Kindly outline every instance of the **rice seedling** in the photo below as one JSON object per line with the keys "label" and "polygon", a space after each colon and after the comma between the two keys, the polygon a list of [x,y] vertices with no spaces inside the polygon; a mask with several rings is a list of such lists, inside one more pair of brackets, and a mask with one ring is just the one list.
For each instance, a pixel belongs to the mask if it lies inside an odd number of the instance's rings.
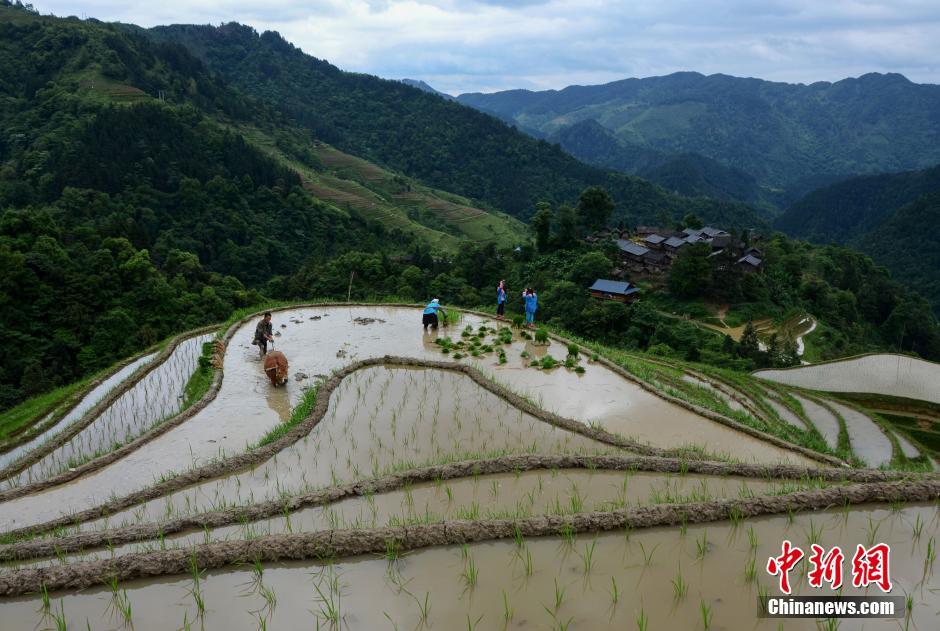
{"label": "rice seedling", "polygon": [[676,577],[671,582],[674,593],[674,599],[678,601],[684,598],[688,590],[688,584],[683,578],[680,564]]}
{"label": "rice seedling", "polygon": [[703,531],[702,536],[696,540],[696,559],[703,560],[708,550],[707,531]]}
{"label": "rice seedling", "polygon": [[557,613],[563,603],[565,596],[565,588],[558,585],[557,579],[553,579],[554,581],[554,613]]}
{"label": "rice seedling", "polygon": [[610,592],[611,597],[612,605],[616,605],[619,601],[619,597],[620,595],[618,586],[615,577],[611,575],[611,588]]}
{"label": "rice seedling", "polygon": [[511,621],[514,614],[513,609],[510,605],[508,595],[504,589],[502,592],[503,608],[503,619],[506,624]]}
{"label": "rice seedling", "polygon": [[586,543],[584,553],[582,556],[583,566],[585,575],[589,574],[593,566],[593,556],[597,543],[596,539],[588,546]]}
{"label": "rice seedling", "polygon": [[750,556],[746,563],[745,568],[745,582],[750,583],[754,581],[756,577],[756,560],[754,556]]}
{"label": "rice seedling", "polygon": [[635,619],[638,631],[646,631],[648,624],[648,617],[643,608],[641,608],[637,615]]}
{"label": "rice seedling", "polygon": [[643,558],[643,563],[644,567],[648,567],[651,565],[654,554],[656,550],[660,544],[658,543],[651,548],[648,552],[642,541],[639,544]]}
{"label": "rice seedling", "polygon": [[468,554],[466,558],[465,567],[461,574],[468,588],[472,588],[476,586],[478,579],[479,571],[474,561],[473,557]]}
{"label": "rice seedling", "polygon": [[469,615],[467,617],[467,631],[474,631],[482,620],[484,616],[482,613],[475,621],[472,621]]}
{"label": "rice seedling", "polygon": [[706,631],[711,628],[712,615],[711,606],[706,604],[704,600],[700,600],[699,608],[700,616],[702,622],[703,628]]}

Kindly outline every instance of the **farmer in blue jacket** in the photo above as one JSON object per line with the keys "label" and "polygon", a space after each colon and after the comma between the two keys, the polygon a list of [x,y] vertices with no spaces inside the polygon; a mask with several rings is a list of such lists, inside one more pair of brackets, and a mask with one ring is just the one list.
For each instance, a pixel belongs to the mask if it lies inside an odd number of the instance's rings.
{"label": "farmer in blue jacket", "polygon": [[537,301],[538,301],[536,292],[530,288],[526,288],[523,293],[523,298],[525,306],[525,311],[526,323],[529,328],[534,328],[534,316],[537,309]]}
{"label": "farmer in blue jacket", "polygon": [[505,305],[507,295],[505,287],[505,280],[500,280],[497,289],[497,319],[502,320],[504,319]]}
{"label": "farmer in blue jacket", "polygon": [[425,332],[430,324],[433,330],[438,328],[438,311],[443,312],[446,318],[446,311],[440,306],[438,298],[434,298],[426,307],[423,312],[423,317],[422,321]]}

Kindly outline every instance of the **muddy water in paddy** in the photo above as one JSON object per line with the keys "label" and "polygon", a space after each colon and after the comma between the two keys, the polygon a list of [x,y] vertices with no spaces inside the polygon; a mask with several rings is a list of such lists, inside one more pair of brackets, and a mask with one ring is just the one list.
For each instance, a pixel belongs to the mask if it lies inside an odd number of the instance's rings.
{"label": "muddy water in paddy", "polygon": [[763,370],[755,372],[755,376],[785,384],[831,392],[874,393],[940,403],[940,392],[935,385],[940,382],[940,364],[911,357],[889,354],[876,354],[838,361],[781,370]]}
{"label": "muddy water in paddy", "polygon": [[[578,536],[571,545],[559,538],[527,539],[520,548],[510,540],[416,551],[391,564],[383,558],[342,559],[329,566],[306,561],[266,566],[260,578],[264,590],[258,588],[257,575],[248,568],[205,573],[198,586],[207,611],[201,625],[206,629],[257,628],[259,614],[270,628],[325,628],[363,629],[466,628],[468,619],[479,629],[558,628],[558,621],[575,629],[632,629],[641,611],[651,629],[701,629],[704,604],[713,629],[817,629],[816,620],[760,620],[756,616],[759,585],[778,596],[777,580],[763,570],[769,556],[778,556],[783,538],[807,550],[812,539],[827,549],[837,544],[845,551],[873,541],[891,544],[891,572],[895,596],[909,594],[913,600],[910,629],[934,629],[940,601],[939,567],[925,564],[928,541],[938,535],[937,507],[914,505],[895,512],[881,507],[797,515],[791,524],[785,516],[749,519],[736,528],[728,523],[690,526],[684,534],[674,527],[635,531],[627,538],[620,532]],[[132,581],[122,586],[132,607],[134,629],[142,631],[182,626],[184,615],[191,624],[197,617],[191,577]],[[86,618],[93,628],[119,628],[109,588],[73,594],[51,593],[53,608],[61,606],[72,627],[84,626]],[[4,621],[14,628],[31,629],[41,621],[38,598],[19,598],[2,601]],[[898,629],[899,620],[842,620],[839,629]],[[829,589],[809,589],[803,572],[797,569],[789,574],[795,595],[833,595]],[[680,575],[688,590],[677,599],[673,583]],[[339,625],[333,628],[326,620],[330,606],[336,607]],[[848,581],[843,595],[865,595]],[[277,605],[267,606],[262,591],[272,594]],[[747,580],[746,570],[753,562],[754,580]],[[843,569],[851,579],[849,559]],[[921,523],[921,535],[912,535]],[[873,586],[868,595],[881,593]],[[426,602],[427,620],[421,617]]]}
{"label": "muddy water in paddy", "polygon": [[[527,471],[517,474],[495,474],[417,484],[403,490],[343,500],[327,506],[306,508],[291,513],[289,519],[281,515],[249,523],[209,529],[208,541],[245,538],[250,535],[346,528],[377,527],[407,523],[422,523],[453,519],[473,519],[497,517],[524,517],[543,514],[563,514],[676,501],[704,501],[720,498],[734,498],[796,490],[805,487],[796,481],[767,481],[759,479],[693,475],[676,475],[635,472],[572,469]],[[64,556],[69,562],[114,556],[169,547],[188,546],[207,542],[204,530],[166,536],[163,542],[152,540],[117,546],[112,549],[89,550]],[[17,567],[55,565],[62,561],[58,558],[8,564]],[[117,526],[113,518],[109,523]]]}
{"label": "muddy water in paddy", "polygon": [[852,451],[869,466],[876,468],[891,462],[893,451],[893,446],[890,440],[872,419],[858,411],[845,405],[833,401],[829,404],[842,416],[845,421]]}
{"label": "muddy water in paddy", "polygon": [[810,420],[826,441],[829,446],[834,449],[838,447],[838,442],[840,430],[838,419],[827,409],[816,402],[795,394],[791,394],[801,405],[807,418]]}
{"label": "muddy water in paddy", "polygon": [[[163,474],[206,463],[213,458],[242,451],[283,419],[285,411],[284,398],[271,399],[271,387],[261,369],[256,347],[249,345],[256,323],[255,319],[240,328],[229,343],[224,362],[224,378],[220,392],[209,406],[176,428],[98,472],[49,491],[0,505],[0,531],[41,522],[104,502],[111,494],[122,496],[145,487]],[[587,371],[582,376],[563,368],[544,371],[523,367],[527,361],[520,357],[525,341],[517,339],[506,351],[508,362],[500,366],[492,354],[469,361],[559,414],[586,422],[596,422],[607,429],[659,446],[672,447],[695,444],[717,453],[731,453],[745,461],[813,463],[806,458],[751,437],[658,398],[605,367],[581,360]],[[276,346],[288,355],[291,376],[284,396],[293,406],[301,397],[303,388],[312,385],[317,378],[359,359],[389,354],[440,360],[447,358],[418,325],[420,314],[416,309],[373,307],[330,307],[284,311],[275,316]],[[437,332],[459,340],[464,325],[478,326],[485,320],[468,314],[460,326]],[[543,349],[562,359],[567,349],[555,343]],[[360,324],[362,318],[374,319],[369,324]],[[499,449],[498,439],[487,448]]]}
{"label": "muddy water in paddy", "polygon": [[52,438],[69,425],[78,420],[90,409],[104,398],[108,393],[142,366],[152,361],[158,354],[152,353],[141,357],[116,372],[90,391],[74,408],[65,415],[53,426],[29,441],[5,453],[0,455],[0,468],[5,467],[24,454]]}
{"label": "muddy water in paddy", "polygon": [[213,333],[191,338],[181,342],[167,359],[121,396],[88,426],[71,439],[17,476],[17,484],[21,484],[43,480],[81,462],[110,449],[113,444],[129,442],[161,420],[171,417],[180,411],[183,403],[185,385],[196,370],[203,343],[209,341],[214,337]]}
{"label": "muddy water in paddy", "polygon": [[782,420],[795,427],[802,430],[806,430],[806,425],[796,414],[779,401],[769,396],[764,399],[770,407],[771,406]]}

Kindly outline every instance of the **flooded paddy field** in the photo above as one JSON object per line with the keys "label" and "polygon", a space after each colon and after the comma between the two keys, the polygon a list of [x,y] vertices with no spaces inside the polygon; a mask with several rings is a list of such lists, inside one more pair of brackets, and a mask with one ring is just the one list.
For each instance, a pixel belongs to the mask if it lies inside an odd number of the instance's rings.
{"label": "flooded paddy field", "polygon": [[[741,522],[554,537],[512,539],[317,562],[257,564],[206,572],[195,566],[189,574],[131,581],[70,593],[50,592],[47,608],[34,597],[3,598],[4,624],[26,629],[52,625],[57,617],[72,627],[117,629],[130,624],[137,630],[176,628],[234,629],[239,628],[406,629],[422,628],[523,629],[536,628],[607,629],[640,628],[701,629],[816,629],[826,621],[757,619],[756,610],[759,597],[779,594],[777,580],[763,569],[770,557],[779,556],[783,539],[807,550],[814,542],[827,549],[838,544],[844,550],[881,541],[891,547],[892,594],[904,596],[910,609],[900,620],[840,621],[839,629],[933,629],[940,601],[935,551],[939,514],[933,503],[894,508],[858,506],[848,510],[747,519]],[[829,588],[810,588],[803,564],[789,574],[794,595],[831,594]],[[841,595],[875,595],[879,588],[857,589],[850,582],[841,589]]]}
{"label": "flooded paddy field", "polygon": [[215,335],[210,333],[182,341],[166,359],[124,393],[86,427],[62,445],[49,453],[19,474],[10,478],[9,484],[15,486],[39,481],[65,471],[112,449],[115,444],[126,444],[157,423],[179,412],[183,403],[185,386],[197,367],[203,343],[210,341]]}
{"label": "flooded paddy field", "polygon": [[[826,486],[819,480],[769,480],[758,478],[586,469],[537,469],[510,473],[481,475],[404,485],[401,490],[366,495],[291,511],[252,521],[237,518],[231,525],[179,532],[123,545],[110,545],[42,558],[10,561],[5,566],[12,568],[49,565],[119,556],[126,554],[178,547],[189,547],[211,542],[242,539],[271,534],[432,523],[455,519],[523,518],[538,515],[564,515],[673,502],[707,501],[722,498],[747,498],[764,494],[773,495]],[[109,520],[87,525],[74,532],[92,532],[97,528],[120,528],[137,525],[139,521]]]}
{"label": "flooded paddy field", "polygon": [[62,430],[78,420],[87,412],[104,398],[111,391],[140,368],[152,362],[157,354],[153,353],[144,355],[115,372],[85,394],[77,404],[49,428],[29,440],[24,442],[0,455],[0,469],[6,468],[27,453],[58,435]]}
{"label": "flooded paddy field", "polygon": [[[305,388],[359,359],[395,354],[419,359],[456,360],[478,367],[496,380],[535,402],[541,408],[654,446],[673,448],[694,446],[709,453],[730,454],[743,461],[813,463],[808,458],[726,426],[659,397],[600,363],[578,358],[579,371],[564,367],[537,370],[529,365],[533,359],[558,352],[558,360],[567,349],[554,341],[538,346],[514,333],[499,349],[459,358],[443,352],[438,336],[461,339],[467,326],[478,328],[485,320],[468,314],[460,326],[432,334],[423,333],[413,309],[385,307],[323,307],[278,312],[276,347],[288,352],[291,376],[286,388],[272,389],[261,369],[256,348],[249,344],[256,321],[250,320],[232,336],[224,357],[224,379],[215,400],[188,420],[100,470],[63,485],[0,504],[0,532],[42,522],[139,491],[160,479],[243,451],[288,417],[292,407],[300,401]],[[371,470],[378,459],[353,448],[357,458],[347,455],[349,470]],[[484,435],[474,449],[502,449],[503,433],[495,432],[489,440]],[[407,448],[393,446],[389,458],[407,458]],[[284,484],[306,484],[308,480],[287,480]],[[433,407],[435,395],[424,400]],[[318,476],[323,477],[324,468],[316,467]],[[311,448],[322,449],[319,440]]]}
{"label": "flooded paddy field", "polygon": [[785,369],[755,371],[755,376],[782,384],[829,392],[880,394],[936,403],[940,403],[940,391],[936,387],[940,380],[940,364],[906,356],[890,354],[873,354],[849,359]]}

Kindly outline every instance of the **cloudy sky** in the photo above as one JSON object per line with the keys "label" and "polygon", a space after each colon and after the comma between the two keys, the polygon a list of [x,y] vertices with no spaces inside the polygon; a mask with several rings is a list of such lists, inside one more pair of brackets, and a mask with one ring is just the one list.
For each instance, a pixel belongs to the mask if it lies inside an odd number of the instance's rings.
{"label": "cloudy sky", "polygon": [[40,12],[131,22],[144,26],[173,23],[219,23],[236,20],[262,30],[275,30],[308,53],[347,69],[392,78],[418,78],[445,92],[490,91],[513,88],[545,89],[664,74],[681,70],[749,76],[788,82],[830,81],[871,72],[898,72],[919,83],[940,83],[940,0],[579,0],[161,0],[33,0]]}

